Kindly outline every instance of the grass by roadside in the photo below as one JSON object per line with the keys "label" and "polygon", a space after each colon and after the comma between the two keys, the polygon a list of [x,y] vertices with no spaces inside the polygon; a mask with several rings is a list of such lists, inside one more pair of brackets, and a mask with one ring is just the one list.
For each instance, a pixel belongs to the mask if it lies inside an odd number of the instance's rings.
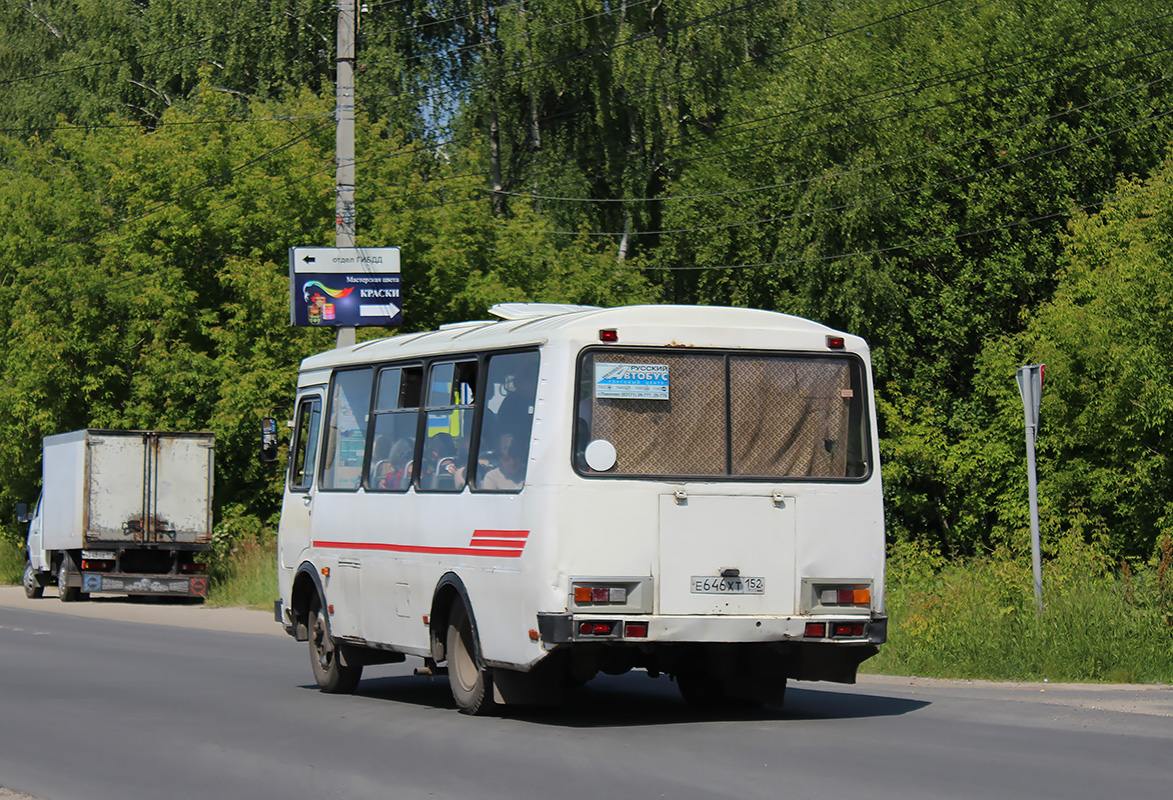
{"label": "grass by roadside", "polygon": [[1166,540],[1151,560],[1114,565],[1092,546],[1070,545],[1045,562],[1043,578],[1044,612],[1036,613],[1030,559],[1002,553],[962,563],[947,562],[916,546],[894,546],[889,563],[887,609],[890,616],[889,641],[880,654],[863,665],[867,672],[949,678],[1064,682],[1173,683],[1173,540]]}
{"label": "grass by roadside", "polygon": [[248,540],[238,545],[231,557],[209,565],[209,572],[212,578],[207,601],[209,605],[222,606],[241,606],[270,611],[279,595],[277,580],[277,560],[275,542]]}
{"label": "grass by roadside", "polygon": [[[278,596],[276,549],[274,536],[263,530],[236,532],[232,535],[220,535],[218,526],[218,539],[213,543],[213,547],[203,559],[208,565],[208,573],[211,579],[207,605],[227,607],[246,607],[271,611]],[[0,535],[0,584],[21,584],[25,556],[23,547]]]}
{"label": "grass by roadside", "polygon": [[21,584],[24,562],[24,552],[22,548],[5,537],[0,536],[0,584]]}
{"label": "grass by roadside", "polygon": [[276,530],[263,525],[255,518],[237,514],[238,509],[226,509],[225,517],[214,529],[210,549],[202,558],[208,565],[210,587],[207,601],[210,606],[241,606],[271,611],[279,595],[277,576]]}

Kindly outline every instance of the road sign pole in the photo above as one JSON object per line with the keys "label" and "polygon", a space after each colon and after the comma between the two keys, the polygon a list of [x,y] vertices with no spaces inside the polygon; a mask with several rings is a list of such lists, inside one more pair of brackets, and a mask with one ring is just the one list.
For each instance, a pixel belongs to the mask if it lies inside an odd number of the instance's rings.
{"label": "road sign pole", "polygon": [[[355,179],[355,101],[354,80],[356,19],[355,14],[355,0],[339,0],[337,26],[336,96],[336,247],[354,247],[356,234]],[[352,346],[356,340],[356,328],[339,326],[336,330],[336,348]]]}
{"label": "road sign pole", "polygon": [[1029,511],[1030,516],[1032,559],[1036,612],[1041,613],[1043,609],[1041,563],[1041,549],[1038,514],[1036,461],[1035,445],[1037,434],[1043,375],[1045,364],[1018,367],[1016,376],[1024,408],[1025,431],[1028,479]]}

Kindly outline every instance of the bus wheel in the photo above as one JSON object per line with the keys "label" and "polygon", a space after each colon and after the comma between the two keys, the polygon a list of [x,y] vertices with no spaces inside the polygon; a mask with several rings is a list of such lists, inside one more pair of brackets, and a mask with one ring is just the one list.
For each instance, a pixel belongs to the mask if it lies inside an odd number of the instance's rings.
{"label": "bus wheel", "polygon": [[311,604],[309,616],[309,646],[312,670],[317,684],[322,692],[346,694],[354,692],[361,678],[362,665],[344,664],[341,649],[330,633],[327,612],[318,598]]}
{"label": "bus wheel", "polygon": [[459,712],[470,715],[484,715],[490,713],[494,706],[491,684],[487,669],[480,663],[478,647],[470,619],[462,602],[456,601],[449,614],[446,641],[446,651],[450,688]]}
{"label": "bus wheel", "polygon": [[36,599],[42,597],[43,593],[43,587],[39,581],[29,561],[26,561],[24,568],[22,581],[26,597],[30,599]]}

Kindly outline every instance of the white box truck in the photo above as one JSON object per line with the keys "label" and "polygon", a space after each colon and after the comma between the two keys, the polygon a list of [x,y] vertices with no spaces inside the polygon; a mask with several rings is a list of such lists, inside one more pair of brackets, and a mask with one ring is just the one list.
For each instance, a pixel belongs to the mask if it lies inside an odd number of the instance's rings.
{"label": "white box truck", "polygon": [[204,564],[197,563],[194,555],[209,548],[212,530],[214,435],[206,432],[171,432],[86,429],[47,437],[42,442],[42,492],[31,518],[23,503],[18,508],[18,518],[29,522],[28,551],[23,583],[29,598],[40,597],[45,586],[56,584],[61,601],[86,600],[91,593],[205,598],[209,586]]}

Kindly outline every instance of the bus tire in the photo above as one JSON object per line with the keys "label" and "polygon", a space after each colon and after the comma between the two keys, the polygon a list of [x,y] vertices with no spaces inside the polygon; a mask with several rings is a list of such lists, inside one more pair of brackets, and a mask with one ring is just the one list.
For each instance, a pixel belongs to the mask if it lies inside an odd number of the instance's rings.
{"label": "bus tire", "polygon": [[344,663],[344,656],[340,646],[333,638],[330,632],[327,612],[320,598],[315,598],[310,604],[308,624],[309,634],[308,638],[312,672],[320,691],[326,693],[349,694],[355,691],[361,678],[362,665]]}
{"label": "bus tire", "polygon": [[26,560],[22,580],[25,594],[27,598],[32,599],[42,598],[43,593],[43,587],[38,578],[29,561]]}
{"label": "bus tire", "polygon": [[478,645],[471,621],[463,602],[457,600],[449,613],[446,641],[446,653],[450,686],[453,697],[460,713],[477,716],[489,714],[493,709],[494,703],[490,676],[488,671],[481,662]]}
{"label": "bus tire", "polygon": [[79,587],[70,587],[68,584],[69,567],[70,560],[67,554],[62,559],[58,569],[58,593],[59,599],[63,602],[73,602],[81,599],[81,593]]}

